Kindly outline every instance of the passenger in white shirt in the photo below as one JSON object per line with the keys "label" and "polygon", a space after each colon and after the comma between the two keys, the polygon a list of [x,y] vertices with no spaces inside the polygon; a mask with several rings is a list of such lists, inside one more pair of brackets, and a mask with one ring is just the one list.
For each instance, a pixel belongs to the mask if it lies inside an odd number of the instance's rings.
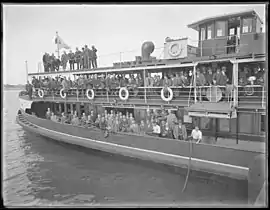
{"label": "passenger in white shirt", "polygon": [[161,132],[160,127],[155,121],[153,124],[153,134],[158,135],[160,135]]}
{"label": "passenger in white shirt", "polygon": [[202,139],[202,132],[200,131],[198,126],[195,126],[195,129],[192,130],[191,137],[194,138],[192,139],[196,141],[196,144],[200,142]]}

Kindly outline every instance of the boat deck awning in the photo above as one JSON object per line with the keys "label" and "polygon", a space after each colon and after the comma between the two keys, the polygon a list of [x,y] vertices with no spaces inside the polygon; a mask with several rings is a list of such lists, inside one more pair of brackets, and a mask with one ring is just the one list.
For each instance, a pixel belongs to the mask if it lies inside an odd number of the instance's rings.
{"label": "boat deck awning", "polygon": [[229,102],[197,102],[189,107],[185,107],[185,109],[188,113],[189,116],[198,117],[221,118],[229,119],[233,118],[236,118],[236,111],[231,105]]}

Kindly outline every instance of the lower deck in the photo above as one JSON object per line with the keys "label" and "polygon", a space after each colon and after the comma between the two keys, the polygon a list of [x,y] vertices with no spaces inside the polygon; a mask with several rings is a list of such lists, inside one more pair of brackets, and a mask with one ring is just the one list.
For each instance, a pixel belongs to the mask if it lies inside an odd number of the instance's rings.
{"label": "lower deck", "polygon": [[[189,117],[187,112],[182,106],[177,109],[173,109],[177,118],[182,120],[186,127],[189,135],[194,126],[198,125],[203,134],[203,140],[212,144],[231,145],[241,147],[243,143],[240,142],[246,142],[248,146],[242,146],[249,148],[257,147],[247,142],[254,142],[258,141],[264,143],[266,138],[266,114],[257,110],[245,110],[237,109],[237,117],[233,119],[222,119],[202,117]],[[28,110],[29,114],[34,113],[39,117],[44,118],[48,107],[57,115],[60,116],[62,112],[68,114],[75,110],[76,110],[80,119],[83,113],[90,114],[91,109],[96,114],[103,114],[106,109],[109,113],[112,110],[122,112],[124,115],[127,112],[132,113],[137,123],[145,119],[148,107],[135,107],[135,108],[124,106],[105,106],[79,102],[75,103],[59,102],[33,102],[30,110]]]}

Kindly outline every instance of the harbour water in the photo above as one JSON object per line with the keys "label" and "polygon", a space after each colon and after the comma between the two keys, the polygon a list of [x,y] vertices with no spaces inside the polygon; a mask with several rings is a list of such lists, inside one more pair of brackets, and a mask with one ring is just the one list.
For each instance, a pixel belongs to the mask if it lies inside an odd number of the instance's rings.
{"label": "harbour water", "polygon": [[55,205],[66,206],[105,205],[120,206],[125,205],[132,206],[137,205],[160,206],[177,204],[181,206],[192,205],[202,206],[241,205],[247,203],[247,183],[224,178],[216,179],[212,181],[204,176],[198,177],[199,174],[191,173],[186,191],[182,194],[182,190],[185,180],[186,170],[124,157],[109,154],[80,147],[57,142],[28,132],[22,129],[16,122],[16,116],[19,106],[18,95],[19,91],[13,90],[9,91],[4,91],[3,118],[3,136],[2,140],[3,152],[3,197],[5,206],[31,206],[35,205],[40,206],[50,206]]}

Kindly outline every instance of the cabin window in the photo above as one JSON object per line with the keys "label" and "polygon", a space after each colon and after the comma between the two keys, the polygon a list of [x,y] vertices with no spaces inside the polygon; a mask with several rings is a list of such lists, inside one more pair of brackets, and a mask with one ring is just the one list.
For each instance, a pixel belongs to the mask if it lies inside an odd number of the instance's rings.
{"label": "cabin window", "polygon": [[216,24],[216,37],[220,37],[225,36],[225,34],[226,22],[224,21],[217,21]]}
{"label": "cabin window", "polygon": [[210,130],[212,127],[212,119],[211,118],[203,117],[200,119],[200,128],[206,130]]}
{"label": "cabin window", "polygon": [[219,131],[224,132],[230,132],[230,121],[227,119],[219,119]]}
{"label": "cabin window", "polygon": [[208,25],[207,30],[207,39],[212,39],[212,25]]}
{"label": "cabin window", "polygon": [[239,128],[239,133],[252,133],[253,131],[253,122],[254,124],[252,114],[246,113],[242,113],[238,115],[240,116],[238,118]]}
{"label": "cabin window", "polygon": [[205,28],[201,28],[201,39],[202,41],[205,40],[206,36],[206,32]]}
{"label": "cabin window", "polygon": [[265,132],[265,127],[266,123],[265,125],[266,121],[266,115],[261,115],[261,132]]}
{"label": "cabin window", "polygon": [[243,20],[242,33],[248,33],[252,32],[252,20],[254,19],[250,18],[244,18]]}

